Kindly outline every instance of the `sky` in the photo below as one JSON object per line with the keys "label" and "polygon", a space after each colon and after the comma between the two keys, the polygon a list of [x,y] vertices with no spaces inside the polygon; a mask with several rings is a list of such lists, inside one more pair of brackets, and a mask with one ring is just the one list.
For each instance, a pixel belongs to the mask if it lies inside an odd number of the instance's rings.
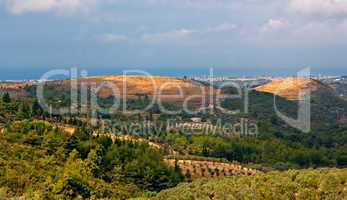
{"label": "sky", "polygon": [[209,73],[209,68],[214,68],[215,75],[291,75],[306,67],[310,67],[313,73],[320,73],[330,75],[347,74],[347,0],[0,0],[0,71],[0,79],[27,79],[38,78],[44,73],[50,70],[74,67],[85,69],[91,74],[105,74],[120,73],[125,69],[138,69],[161,75],[200,75]]}

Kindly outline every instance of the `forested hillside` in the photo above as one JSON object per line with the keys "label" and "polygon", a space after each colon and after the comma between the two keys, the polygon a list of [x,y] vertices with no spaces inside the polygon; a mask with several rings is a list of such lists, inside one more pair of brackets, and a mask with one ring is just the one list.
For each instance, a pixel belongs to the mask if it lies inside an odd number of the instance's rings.
{"label": "forested hillside", "polygon": [[0,134],[0,199],[6,199],[12,197],[28,199],[85,199],[89,198],[96,199],[106,198],[111,199],[124,199],[141,196],[145,197],[163,189],[172,187],[183,180],[178,169],[169,168],[164,164],[161,152],[151,148],[145,144],[136,144],[119,141],[112,143],[111,139],[104,137],[94,138],[85,130],[79,130],[73,136],[58,129],[48,122],[26,120],[7,124]]}
{"label": "forested hillside", "polygon": [[347,199],[347,169],[318,169],[314,170],[310,169],[308,170],[299,170],[301,171],[292,170],[285,172],[275,172],[264,174],[257,174],[251,177],[243,176],[239,176],[217,180],[208,181],[207,179],[188,184],[182,184],[175,188],[161,192],[154,200],[193,200],[191,199],[208,200],[212,199],[215,200],[243,200],[247,199],[258,200],[271,199],[314,200],[342,200]]}
{"label": "forested hillside", "polygon": [[[199,112],[195,114],[182,113],[171,116],[160,111],[156,105],[143,114],[130,116],[120,111],[114,114],[101,114],[97,116],[97,125],[92,125],[88,119],[88,113],[84,114],[77,113],[61,115],[51,114],[41,108],[33,93],[34,87],[30,87],[26,90],[34,96],[15,100],[8,93],[4,93],[0,102],[0,199],[14,198],[35,199],[108,199],[151,198],[159,194],[158,199],[175,199],[174,193],[182,193],[182,199],[193,197],[202,191],[196,198],[200,199],[206,196],[217,199],[246,197],[252,199],[271,198],[275,199],[282,198],[317,199],[309,195],[318,195],[318,199],[331,199],[345,197],[345,182],[339,180],[347,180],[345,170],[336,170],[347,166],[347,128],[336,117],[339,112],[344,112],[347,103],[332,93],[321,91],[314,91],[312,95],[312,132],[303,133],[287,125],[277,117],[273,107],[273,94],[254,91],[249,92],[249,112],[232,115],[217,111],[213,113]],[[117,125],[136,125],[153,120],[156,115],[156,124],[165,123],[172,118],[181,123],[192,123],[191,118],[200,118],[203,123],[217,124],[219,119],[222,123],[236,123],[239,118],[246,118],[258,126],[258,134],[245,136],[223,133],[210,135],[195,131],[190,134],[179,130],[151,127],[142,135],[136,135],[136,129],[112,129],[111,125],[104,124],[102,119],[110,119]],[[49,104],[57,107],[69,105],[69,92],[61,88],[52,89],[49,87],[44,90]],[[279,97],[277,103],[280,111],[292,117],[296,116],[297,102]],[[150,102],[145,94],[129,100],[129,108],[142,109]],[[240,100],[225,100],[222,105],[228,109],[240,109],[244,103]],[[107,136],[113,134],[130,135],[135,140],[125,140]],[[107,105],[111,99],[99,98],[101,104]],[[184,185],[174,188],[178,183],[196,181],[190,185]],[[303,170],[309,168],[321,168],[329,166],[333,169],[313,170]],[[220,194],[224,187],[229,188],[227,197]],[[209,177],[211,182],[199,181],[201,177]],[[219,180],[211,180],[229,176],[236,177]],[[158,144],[158,148],[154,148],[150,144]],[[317,188],[319,193],[310,192]],[[171,108],[175,109],[174,105],[167,103]],[[250,177],[239,176],[241,173]],[[300,171],[286,171],[293,169]],[[323,180],[322,184],[316,180]],[[171,188],[175,189],[160,192]],[[276,170],[281,172],[271,173]]]}

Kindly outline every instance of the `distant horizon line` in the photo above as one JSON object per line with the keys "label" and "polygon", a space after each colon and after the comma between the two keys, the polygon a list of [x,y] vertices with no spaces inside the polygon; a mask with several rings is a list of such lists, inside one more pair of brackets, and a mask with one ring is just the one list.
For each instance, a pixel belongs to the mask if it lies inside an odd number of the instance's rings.
{"label": "distant horizon line", "polygon": [[[151,74],[152,76],[161,77],[168,77],[185,78],[183,77],[192,78],[207,78],[205,79],[212,78],[236,78],[234,79],[241,78],[270,78],[274,79],[279,78],[294,77],[298,75],[292,75],[294,74],[288,75],[263,75],[265,74],[259,75],[216,75],[210,76],[209,74],[201,75],[180,75],[160,74]],[[330,78],[347,77],[347,75],[343,74],[336,75],[318,74],[311,74],[311,76],[309,77],[316,78],[320,78],[318,77],[325,78]],[[39,78],[33,78],[25,79],[27,78],[19,79],[21,78],[15,79],[6,79],[0,78],[1,83],[2,82],[6,82],[6,81],[10,82],[21,81],[38,81],[41,79]],[[86,76],[83,77],[91,77],[110,76],[121,76],[125,74],[115,73],[113,74],[96,74],[98,75],[93,74],[89,74]],[[49,79],[52,80],[64,80],[70,78],[68,77],[63,77],[65,78],[61,78]],[[144,76],[146,75],[136,74],[128,74],[128,76]],[[78,76],[78,78],[82,78],[83,76]]]}
{"label": "distant horizon line", "polygon": [[[163,68],[143,66],[109,66],[87,67],[76,66],[75,68],[80,72],[83,70],[87,70],[87,76],[98,76],[119,75],[123,75],[123,72],[129,70],[141,70],[156,76],[161,76],[182,77],[186,76],[191,77],[201,77],[210,75],[210,69],[213,69],[214,76],[223,77],[282,77],[295,76],[299,68],[291,69],[287,68],[281,69],[255,69],[247,68],[241,69],[232,68],[228,69],[223,67],[189,67],[185,68],[179,67],[176,68],[172,67],[167,67]],[[39,68],[34,69],[30,68],[21,69],[9,68],[3,68],[0,77],[0,81],[13,80],[39,80],[42,75],[52,70],[61,69],[66,70],[71,69],[71,67],[49,68]],[[311,68],[311,76],[343,76],[347,75],[347,71],[344,69],[321,69],[315,70],[315,68]]]}

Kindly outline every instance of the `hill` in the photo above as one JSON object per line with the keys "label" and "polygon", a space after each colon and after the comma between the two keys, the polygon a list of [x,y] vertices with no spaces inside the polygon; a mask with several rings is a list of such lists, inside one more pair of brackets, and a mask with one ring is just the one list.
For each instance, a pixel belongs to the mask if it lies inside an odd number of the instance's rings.
{"label": "hill", "polygon": [[32,85],[33,83],[34,82],[26,81],[1,81],[0,84],[0,94],[1,96],[6,93],[9,93],[12,99],[13,98],[18,99],[28,97],[31,95],[24,89],[27,87]]}
{"label": "hill", "polygon": [[[134,76],[113,75],[109,76],[101,76],[85,77],[77,79],[77,84],[79,87],[83,84],[89,86],[99,87],[98,94],[103,98],[105,98],[116,95],[109,86],[115,86],[116,90],[122,97],[125,96],[129,98],[137,98],[140,96],[145,96],[152,100],[153,98],[158,99],[164,102],[173,103],[177,104],[178,103],[182,104],[188,96],[196,95],[195,98],[190,99],[189,104],[200,106],[202,101],[202,97],[209,94],[211,88],[189,79],[181,79],[173,77],[161,76]],[[71,88],[71,80],[58,80],[54,81],[50,81],[46,83],[49,86],[60,87],[67,89]]]}
{"label": "hill", "polygon": [[321,90],[333,92],[332,88],[316,80],[308,78],[300,77],[287,77],[289,78],[277,79],[269,83],[256,87],[255,90],[261,92],[265,92],[275,94],[279,96],[292,100],[296,100],[300,98],[299,97],[300,90],[308,90],[312,92],[317,92],[315,91]]}
{"label": "hill", "polygon": [[[293,106],[288,105],[295,103],[299,100],[299,96],[300,90],[307,90],[311,91],[311,120],[313,128],[321,128],[326,127],[323,129],[330,128],[337,125],[344,125],[346,121],[347,111],[347,102],[343,99],[338,94],[334,89],[327,85],[319,81],[312,79],[300,77],[298,78],[289,77],[291,78],[287,78],[275,80],[267,84],[262,85],[255,88],[253,92],[263,93],[263,94],[267,93],[274,94],[280,97],[279,100],[285,103],[278,103],[285,105],[281,107],[289,113],[298,110]],[[273,97],[268,96],[267,100],[272,104],[273,100],[269,100]],[[269,105],[265,107],[274,107]],[[262,100],[263,103],[268,101]]]}
{"label": "hill", "polygon": [[[173,191],[182,193],[182,199],[189,195],[192,199],[202,199],[208,194],[211,199],[233,199],[232,195],[224,197],[221,192],[226,192],[235,195],[235,199],[247,195],[255,195],[247,199],[293,199],[297,193],[299,199],[343,199],[340,185],[346,183],[339,181],[341,176],[346,180],[345,175],[337,172],[325,179],[323,175],[330,174],[330,171],[311,172],[307,171],[302,175],[262,174],[263,169],[275,169],[279,170],[326,167],[347,167],[346,129],[334,126],[333,122],[328,121],[330,117],[334,117],[332,106],[340,107],[346,105],[333,94],[319,90],[313,93],[313,122],[326,128],[322,130],[313,129],[312,133],[304,134],[290,129],[278,120],[273,112],[273,95],[269,93],[250,91],[249,119],[257,119],[260,133],[257,137],[243,137],[223,135],[192,135],[173,132],[164,129],[157,134],[142,138],[132,137],[112,137],[98,132],[108,127],[92,127],[84,120],[86,116],[51,116],[38,108],[34,100],[24,99],[0,101],[0,120],[5,119],[0,130],[0,199],[18,198],[29,199],[124,199],[135,197],[153,197],[156,192],[174,187],[180,182],[205,177],[218,179],[210,182],[215,185],[205,187],[212,192],[203,192],[201,198],[195,192],[193,183],[191,188],[179,188]],[[279,97],[277,102],[281,111],[295,111],[296,101]],[[208,119],[219,118],[230,122],[234,116],[216,112],[216,116],[207,114],[199,117]],[[143,119],[129,119],[117,114],[115,119],[127,123],[136,123]],[[165,196],[170,190],[158,195],[164,199],[181,198],[181,196]],[[313,188],[319,191],[314,197],[308,196]],[[251,175],[251,180],[239,174]],[[223,179],[224,176],[237,176],[230,179]],[[272,184],[274,189],[268,190],[267,186]],[[53,96],[60,94],[54,91],[50,91]],[[279,198],[287,194],[291,198]],[[176,156],[174,151],[184,155]],[[168,154],[174,154],[174,160]],[[229,106],[238,105],[230,102]],[[261,174],[252,175],[254,171]],[[204,184],[209,182],[197,181]]]}
{"label": "hill", "polygon": [[275,172],[264,174],[256,174],[252,176],[238,176],[216,180],[202,180],[187,184],[182,184],[176,187],[159,193],[155,199],[156,200],[174,200],[178,199],[183,200],[193,199],[206,200],[212,199],[216,200],[233,199],[252,199],[256,200],[269,199],[315,199],[338,200],[347,198],[347,169],[321,169],[313,170],[292,170],[285,172]]}

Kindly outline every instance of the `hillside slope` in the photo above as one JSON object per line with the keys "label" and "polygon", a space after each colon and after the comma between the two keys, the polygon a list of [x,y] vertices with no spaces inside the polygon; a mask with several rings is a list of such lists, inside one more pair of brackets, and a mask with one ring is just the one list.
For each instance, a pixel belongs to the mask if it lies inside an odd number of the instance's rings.
{"label": "hillside slope", "polygon": [[263,92],[272,93],[277,95],[291,100],[295,100],[299,99],[300,90],[308,90],[312,92],[314,92],[320,90],[328,91],[332,92],[332,89],[316,80],[308,78],[300,77],[287,77],[289,78],[278,79],[266,84],[259,86],[255,88],[256,91]]}
{"label": "hillside slope", "polygon": [[[189,103],[192,104],[199,105],[202,101],[202,97],[207,96],[210,92],[210,87],[191,80],[172,77],[160,76],[134,76],[113,75],[109,76],[102,76],[86,77],[78,79],[77,82],[78,86],[84,85],[91,86],[98,88],[98,94],[102,97],[106,98],[117,94],[109,87],[114,85],[117,93],[123,97],[125,96],[129,98],[136,98],[140,95],[147,95],[151,100],[154,98],[165,102],[174,103],[181,103],[190,96],[194,95],[194,98],[189,99]],[[51,81],[47,82],[47,85],[58,87],[69,88],[71,87],[71,80],[61,80],[57,81]]]}
{"label": "hillside slope", "polygon": [[[322,83],[318,81],[313,79],[303,78],[286,78],[282,79],[279,79],[255,88],[254,90],[260,94],[263,93],[266,97],[265,93],[274,94],[283,98],[276,98],[281,101],[285,104],[278,102],[277,104],[281,106],[285,110],[289,112],[296,112],[297,108],[293,107],[293,106],[289,109],[288,105],[292,104],[296,104],[299,99],[300,90],[307,90],[311,91],[310,97],[311,101],[311,120],[313,128],[321,128],[325,129],[338,125],[343,125],[346,123],[347,109],[347,102],[339,96],[335,90],[329,86]],[[269,105],[265,107],[269,108],[273,107],[273,102],[272,97],[268,96],[268,100]],[[268,101],[262,100],[263,103]],[[284,102],[288,99],[287,103]],[[286,106],[282,106],[280,105],[282,104]]]}
{"label": "hillside slope", "polygon": [[347,169],[319,169],[317,170],[293,170],[285,172],[275,172],[264,174],[258,174],[251,176],[239,176],[217,180],[203,180],[191,183],[192,184],[182,184],[174,188],[163,191],[158,194],[155,200],[206,200],[222,200],[251,199],[255,200],[272,199],[303,199],[338,200],[347,199]]}

